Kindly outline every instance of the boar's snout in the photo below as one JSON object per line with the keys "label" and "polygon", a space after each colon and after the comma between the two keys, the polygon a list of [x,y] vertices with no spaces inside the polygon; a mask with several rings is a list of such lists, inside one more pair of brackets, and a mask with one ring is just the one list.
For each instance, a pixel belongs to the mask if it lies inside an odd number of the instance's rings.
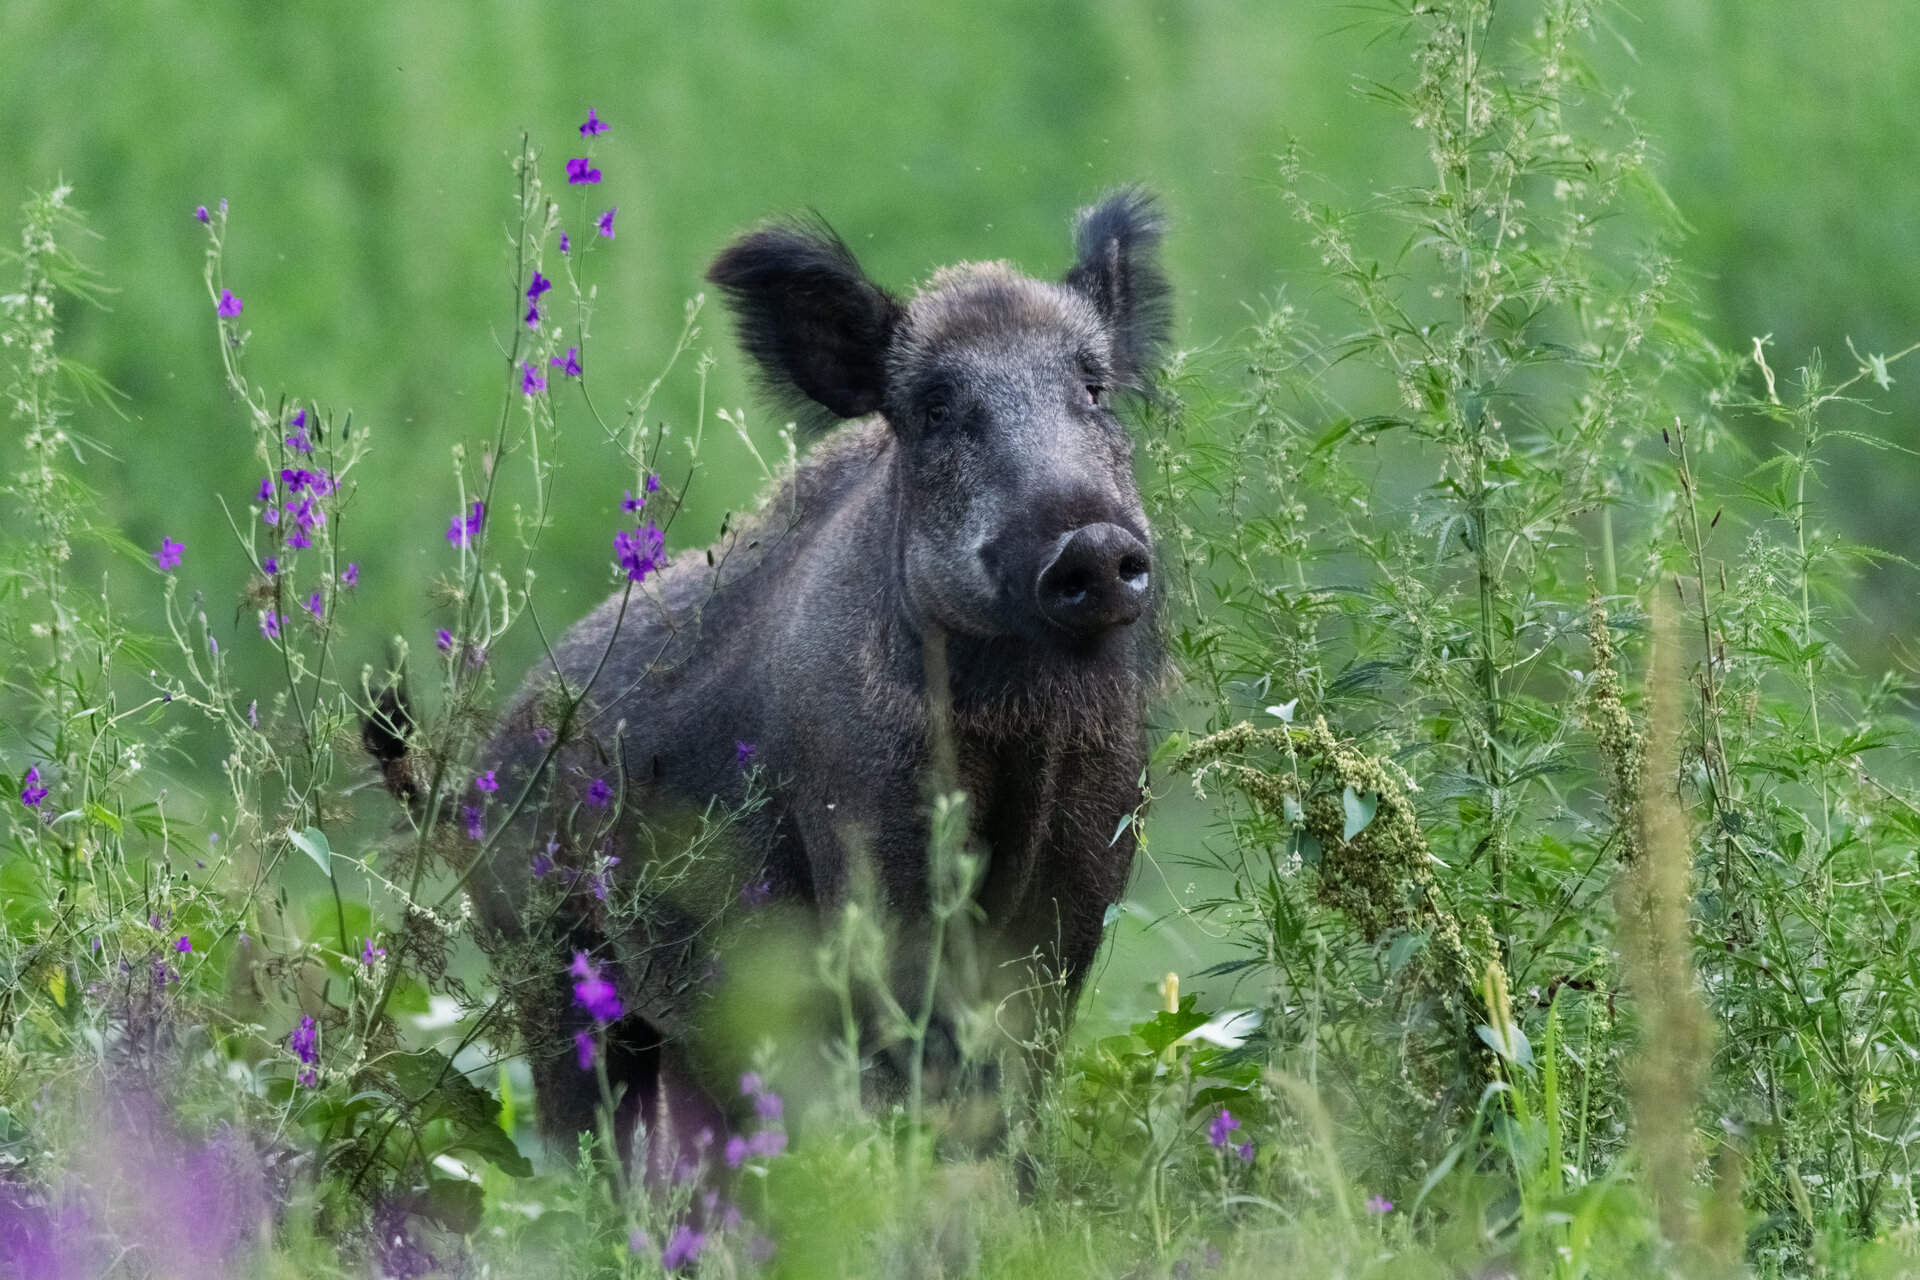
{"label": "boar's snout", "polygon": [[1145,610],[1149,596],[1150,554],[1144,543],[1126,529],[1111,523],[1090,524],[1063,534],[1035,581],[1038,610],[1047,621],[1079,639],[1137,622]]}

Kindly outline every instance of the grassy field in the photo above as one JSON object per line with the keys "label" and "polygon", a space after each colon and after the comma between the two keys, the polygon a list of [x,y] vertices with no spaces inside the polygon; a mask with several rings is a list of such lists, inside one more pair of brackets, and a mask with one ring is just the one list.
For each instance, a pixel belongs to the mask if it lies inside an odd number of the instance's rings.
{"label": "grassy field", "polygon": [[[1913,769],[1910,343],[1920,339],[1920,180],[1902,158],[1920,49],[1890,2],[1819,14],[1780,4],[1294,4],[553,6],[88,6],[27,0],[0,12],[0,205],[23,208],[3,296],[9,393],[0,587],[0,1265],[25,1275],[1872,1276],[1920,1273],[1913,1153],[1920,1140],[1920,778]],[[608,593],[621,494],[655,472],[675,505],[668,550],[694,555],[780,471],[792,438],[759,404],[700,273],[729,235],[771,211],[818,209],[880,280],[906,290],[944,262],[1005,257],[1043,275],[1066,268],[1072,209],[1137,178],[1171,207],[1178,350],[1129,419],[1162,560],[1177,687],[1156,711],[1142,857],[1078,1022],[1043,1081],[1002,1094],[1004,1145],[960,1151],[945,1102],[863,1109],[857,1056],[783,1040],[762,985],[716,1011],[758,1073],[701,1179],[649,1197],[587,1136],[577,1153],[540,1148],[528,1078],[459,889],[487,719],[544,641]],[[423,826],[403,836],[356,743],[370,692],[399,651],[411,651],[434,780]],[[849,914],[822,948],[742,958],[742,973],[856,997],[881,940]],[[281,464],[327,468],[277,504],[267,524],[254,486]],[[547,329],[520,323],[534,270],[555,278]],[[598,184],[565,181],[590,106]],[[487,538],[446,530],[484,492]]]}

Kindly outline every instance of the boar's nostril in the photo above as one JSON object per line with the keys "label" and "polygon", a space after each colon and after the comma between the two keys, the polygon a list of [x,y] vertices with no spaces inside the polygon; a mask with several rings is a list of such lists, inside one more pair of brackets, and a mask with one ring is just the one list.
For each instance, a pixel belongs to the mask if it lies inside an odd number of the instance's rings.
{"label": "boar's nostril", "polygon": [[1103,523],[1085,526],[1064,535],[1036,580],[1036,604],[1044,619],[1076,637],[1086,637],[1136,621],[1144,610],[1150,573],[1150,553],[1137,537],[1117,525]]}

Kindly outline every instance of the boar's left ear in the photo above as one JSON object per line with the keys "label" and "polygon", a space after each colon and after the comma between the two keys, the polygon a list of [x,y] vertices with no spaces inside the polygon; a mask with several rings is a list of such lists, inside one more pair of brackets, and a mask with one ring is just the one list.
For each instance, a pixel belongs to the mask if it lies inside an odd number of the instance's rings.
{"label": "boar's left ear", "polygon": [[1075,221],[1077,261],[1063,282],[1091,298],[1112,332],[1119,376],[1127,383],[1141,389],[1157,364],[1171,327],[1170,288],[1158,262],[1158,246],[1166,225],[1156,199],[1142,187],[1128,186],[1110,195],[1098,204],[1078,211]]}
{"label": "boar's left ear", "polygon": [[898,301],[868,278],[845,244],[824,222],[777,222],[745,235],[722,252],[710,268],[706,278],[723,290],[736,317],[741,344],[758,365],[767,388],[783,401],[796,401],[795,393],[839,418],[860,417],[880,409],[885,397],[886,352],[903,310]]}

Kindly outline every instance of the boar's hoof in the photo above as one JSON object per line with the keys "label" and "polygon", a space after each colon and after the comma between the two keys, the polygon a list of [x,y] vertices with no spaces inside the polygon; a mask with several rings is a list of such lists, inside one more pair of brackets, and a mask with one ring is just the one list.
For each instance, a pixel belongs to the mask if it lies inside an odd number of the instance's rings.
{"label": "boar's hoof", "polygon": [[1053,555],[1041,571],[1036,584],[1038,610],[1052,624],[1078,638],[1088,638],[1112,629],[1132,624],[1142,616],[1148,601],[1150,553],[1143,542],[1125,529],[1109,522],[1083,526],[1062,536]]}

